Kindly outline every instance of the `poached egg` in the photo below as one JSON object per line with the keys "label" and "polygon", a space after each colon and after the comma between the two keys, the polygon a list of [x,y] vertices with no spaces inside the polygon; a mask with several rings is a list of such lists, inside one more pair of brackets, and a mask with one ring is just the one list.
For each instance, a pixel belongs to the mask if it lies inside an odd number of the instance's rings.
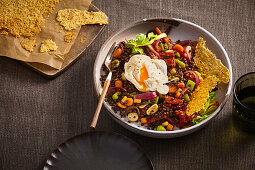
{"label": "poached egg", "polygon": [[167,68],[167,66],[164,60],[156,59],[151,59],[149,56],[145,55],[138,54],[131,57],[129,61],[124,65],[125,72],[124,77],[125,75],[126,79],[130,81],[139,91],[144,92],[153,91],[157,91],[161,94],[167,94],[169,90],[169,87],[164,84],[168,83]]}

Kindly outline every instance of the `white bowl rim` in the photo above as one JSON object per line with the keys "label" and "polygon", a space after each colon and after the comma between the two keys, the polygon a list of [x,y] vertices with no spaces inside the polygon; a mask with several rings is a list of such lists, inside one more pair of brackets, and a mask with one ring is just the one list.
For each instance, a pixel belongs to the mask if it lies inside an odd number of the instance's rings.
{"label": "white bowl rim", "polygon": [[112,112],[116,113],[112,110],[109,110],[108,104],[104,101],[104,106],[106,107],[108,112],[117,119],[130,127],[135,129],[139,131],[141,131],[152,134],[169,135],[170,138],[172,133],[173,134],[190,134],[186,132],[188,132],[192,133],[196,129],[201,126],[202,127],[205,125],[218,114],[222,110],[230,96],[232,89],[232,83],[233,79],[232,70],[232,66],[230,60],[226,51],[222,45],[210,32],[198,25],[189,21],[188,21],[181,19],[175,18],[157,17],[155,18],[144,18],[144,19],[133,22],[127,26],[124,27],[111,34],[111,35],[104,43],[100,49],[97,55],[94,65],[93,73],[94,87],[96,92],[98,96],[100,96],[100,92],[98,88],[97,90],[96,83],[96,63],[98,62],[100,53],[101,53],[106,46],[107,44],[115,35],[120,33],[140,23],[157,20],[180,21],[179,22],[188,24],[201,30],[204,32],[217,43],[224,54],[226,61],[229,66],[230,78],[228,85],[228,89],[225,98],[221,104],[219,106],[208,118],[197,124],[187,128],[173,131],[159,131],[147,129],[135,126],[125,121],[121,120],[112,113]]}

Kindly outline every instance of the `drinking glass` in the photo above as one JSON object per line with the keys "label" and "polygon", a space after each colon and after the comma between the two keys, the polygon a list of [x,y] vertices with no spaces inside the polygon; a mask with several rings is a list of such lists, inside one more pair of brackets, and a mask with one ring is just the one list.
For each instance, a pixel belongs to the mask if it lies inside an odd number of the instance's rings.
{"label": "drinking glass", "polygon": [[232,111],[234,123],[237,127],[241,129],[246,131],[255,132],[255,72],[251,72],[244,75],[239,78],[236,82],[234,86],[233,93],[233,107]]}

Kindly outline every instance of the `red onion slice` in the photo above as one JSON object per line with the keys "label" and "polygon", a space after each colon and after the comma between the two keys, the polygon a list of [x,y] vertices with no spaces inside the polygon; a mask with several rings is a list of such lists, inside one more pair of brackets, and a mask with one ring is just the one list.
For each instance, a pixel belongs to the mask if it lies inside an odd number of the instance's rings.
{"label": "red onion slice", "polygon": [[182,46],[186,46],[190,44],[191,40],[184,40],[183,42],[182,40],[179,44]]}
{"label": "red onion slice", "polygon": [[198,74],[196,72],[192,71],[187,71],[184,73],[190,73],[194,75],[196,80],[195,82],[196,84],[195,85],[195,89],[197,87],[199,83],[200,83]]}
{"label": "red onion slice", "polygon": [[118,90],[122,91],[126,91],[126,89],[121,87],[110,87],[107,92],[107,94],[110,94]]}
{"label": "red onion slice", "polygon": [[188,87],[184,87],[186,88],[183,88],[182,92],[179,94],[183,95],[188,89]]}
{"label": "red onion slice", "polygon": [[190,54],[191,46],[188,46],[184,48],[184,51],[187,55],[187,57],[186,57],[189,62],[191,58],[191,52]]}
{"label": "red onion slice", "polygon": [[155,51],[152,45],[147,45],[148,48],[158,57],[160,57],[159,53]]}
{"label": "red onion slice", "polygon": [[138,99],[145,100],[152,99],[157,97],[157,93],[155,92],[149,92],[140,94],[134,96],[134,99]]}

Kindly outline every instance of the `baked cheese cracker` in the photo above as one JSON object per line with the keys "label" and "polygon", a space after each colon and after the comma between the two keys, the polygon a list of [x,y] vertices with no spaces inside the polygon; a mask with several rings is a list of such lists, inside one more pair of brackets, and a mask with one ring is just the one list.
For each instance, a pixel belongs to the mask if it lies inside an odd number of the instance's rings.
{"label": "baked cheese cracker", "polygon": [[29,37],[39,33],[41,32],[41,24],[45,22],[45,20],[43,16],[43,14],[53,12],[51,11],[55,8],[55,4],[59,2],[59,0],[43,0],[37,1],[39,0],[0,0],[0,30],[4,29],[11,34],[16,37],[25,36]]}
{"label": "baked cheese cracker", "polygon": [[56,18],[64,28],[69,31],[77,28],[83,25],[90,24],[100,24],[100,25],[104,24],[108,24],[106,15],[102,12],[93,12],[83,11],[76,9],[65,9],[63,10],[59,10]]}
{"label": "baked cheese cracker", "polygon": [[198,67],[198,71],[202,74],[202,76],[206,78],[206,77],[214,75],[218,78],[218,81],[224,83],[228,83],[230,78],[230,73],[228,69],[223,65],[219,59],[216,59],[216,56],[210,50],[205,47],[205,41],[202,40],[204,39],[200,37],[198,41],[198,43],[196,47],[194,61],[195,61],[195,65]]}
{"label": "baked cheese cracker", "polygon": [[40,50],[40,52],[43,52],[41,53],[51,51],[56,51],[58,47],[55,42],[50,39],[46,39],[48,40],[44,40],[41,45]]}
{"label": "baked cheese cracker", "polygon": [[67,32],[64,37],[65,42],[66,42],[70,43],[75,36],[77,34],[73,32]]}
{"label": "baked cheese cracker", "polygon": [[210,76],[210,75],[202,81],[200,83],[192,94],[191,99],[187,106],[186,114],[189,115],[193,114],[194,113],[199,112],[202,108],[203,110],[204,105],[209,97],[209,93],[216,87],[218,80],[218,78],[214,75]]}
{"label": "baked cheese cracker", "polygon": [[33,49],[36,45],[37,47],[36,39],[33,37],[29,37],[31,38],[25,38],[20,42],[22,43],[20,43],[22,47],[26,50],[30,52],[33,52]]}

